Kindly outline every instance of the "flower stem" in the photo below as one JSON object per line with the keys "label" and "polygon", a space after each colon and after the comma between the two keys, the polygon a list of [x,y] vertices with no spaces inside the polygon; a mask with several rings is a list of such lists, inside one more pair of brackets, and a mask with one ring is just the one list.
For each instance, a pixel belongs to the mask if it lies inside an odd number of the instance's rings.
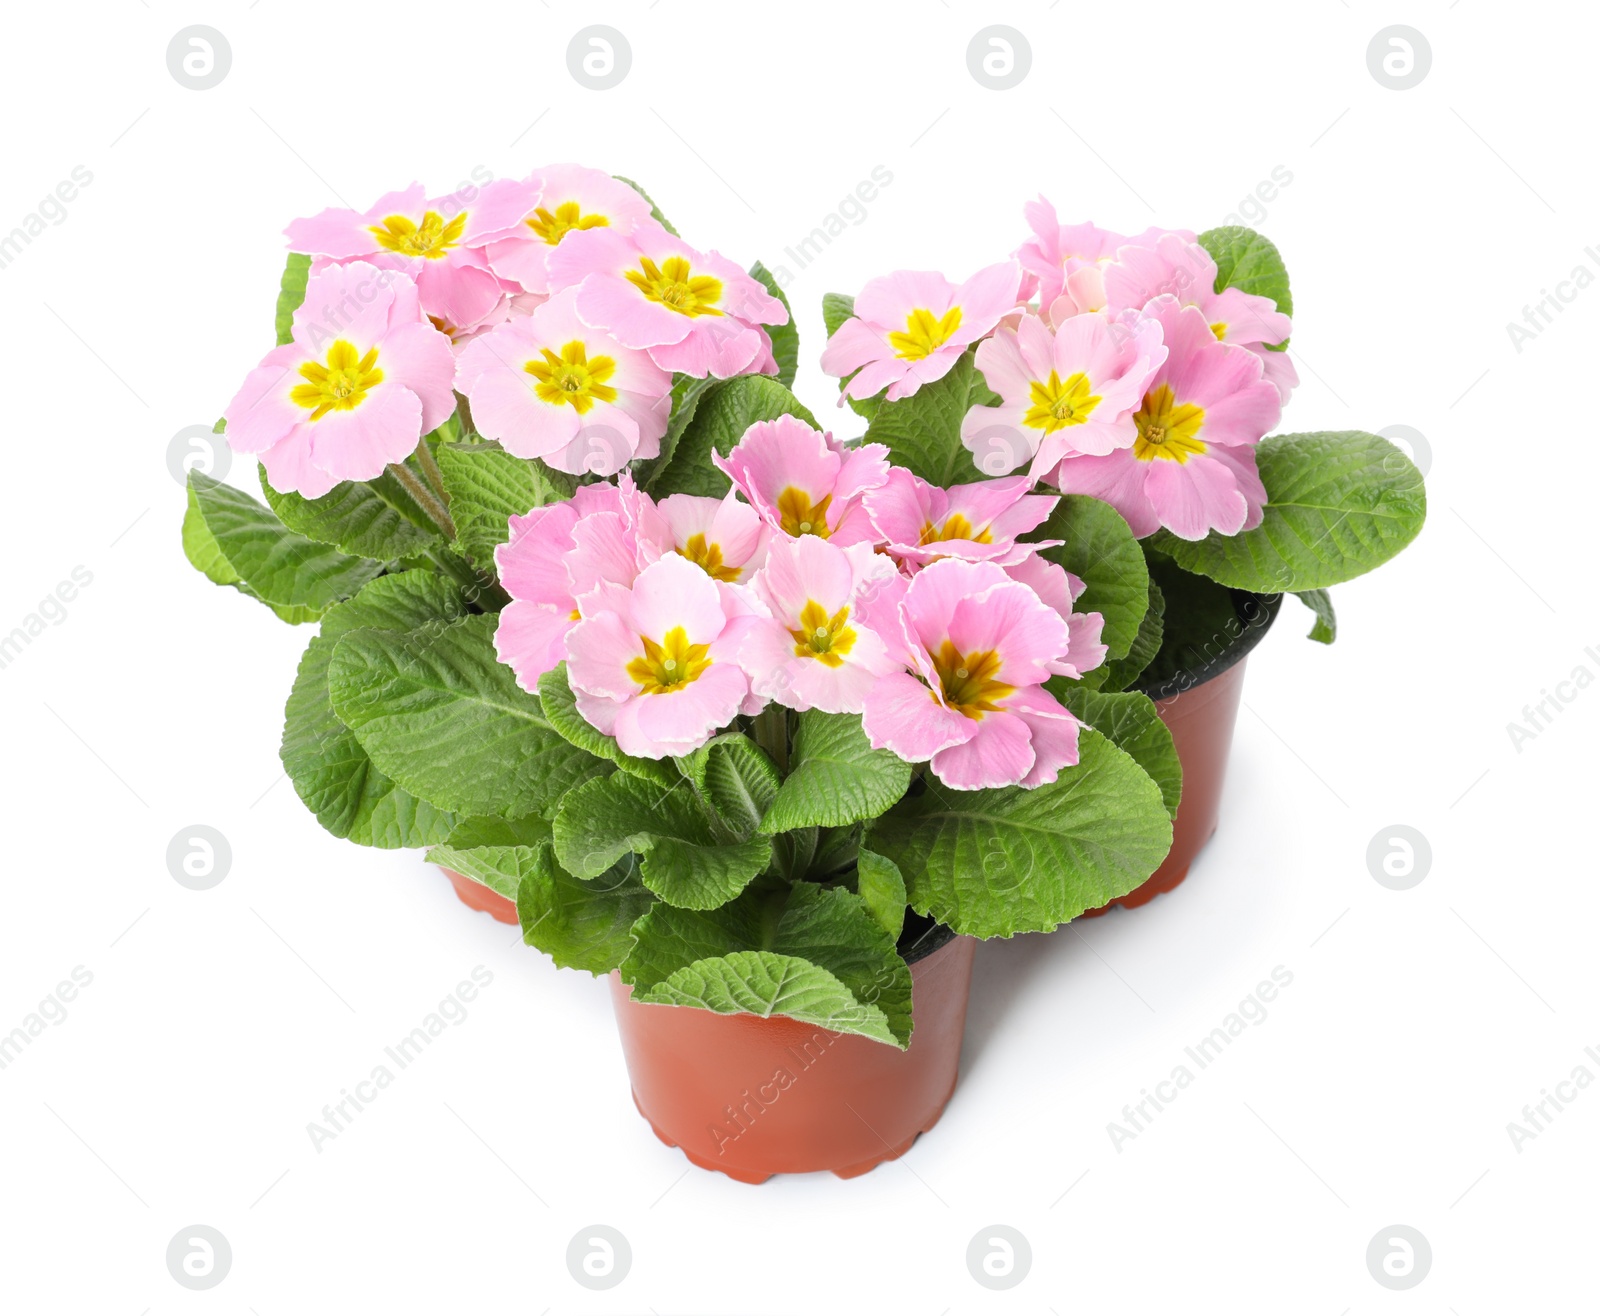
{"label": "flower stem", "polygon": [[419,442],[415,455],[430,486],[440,502],[448,506],[448,496],[446,492],[441,471],[436,459],[424,436]]}
{"label": "flower stem", "polygon": [[788,769],[788,739],[787,710],[779,704],[769,704],[752,722],[752,734],[758,745],[766,751],[775,763],[781,776],[786,776]]}
{"label": "flower stem", "polygon": [[390,463],[388,469],[445,537],[452,542],[456,537],[456,528],[445,505],[424,482],[420,479],[402,462]]}

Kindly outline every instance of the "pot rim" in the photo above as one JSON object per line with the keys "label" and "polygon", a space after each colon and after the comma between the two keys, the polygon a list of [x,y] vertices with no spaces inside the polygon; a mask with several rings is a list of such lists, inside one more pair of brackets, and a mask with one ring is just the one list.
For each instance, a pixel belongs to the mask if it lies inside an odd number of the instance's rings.
{"label": "pot rim", "polygon": [[1183,669],[1160,681],[1138,684],[1132,687],[1157,702],[1170,699],[1216,678],[1244,660],[1266,635],[1278,615],[1284,597],[1281,593],[1267,595],[1231,588],[1229,592],[1237,616],[1244,628],[1222,651],[1202,664]]}
{"label": "pot rim", "polygon": [[928,957],[942,949],[956,938],[957,934],[950,928],[926,916],[918,914],[908,906],[906,910],[905,923],[895,949],[908,966]]}

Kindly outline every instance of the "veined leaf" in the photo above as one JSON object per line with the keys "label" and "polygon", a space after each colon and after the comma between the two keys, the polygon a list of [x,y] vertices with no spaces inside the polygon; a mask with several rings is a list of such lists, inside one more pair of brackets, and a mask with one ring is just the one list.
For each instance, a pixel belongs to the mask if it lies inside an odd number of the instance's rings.
{"label": "veined leaf", "polygon": [[1185,541],[1163,529],[1148,542],[1184,568],[1228,586],[1262,593],[1303,592],[1341,583],[1373,569],[1396,555],[1419,534],[1426,516],[1426,497],[1421,475],[1402,451],[1381,437],[1361,432],[1349,431],[1276,436],[1263,440],[1256,450],[1258,469],[1269,498],[1260,527],[1233,536],[1211,535],[1199,541]]}
{"label": "veined leaf", "polygon": [[554,832],[557,859],[567,871],[581,878],[596,877],[631,852],[640,856],[640,875],[644,885],[668,903],[691,909],[711,909],[733,898],[772,861],[771,842],[762,837],[728,844],[719,838],[687,782],[669,790],[620,772],[603,780],[588,782],[566,796],[556,817]]}
{"label": "veined leaf", "polygon": [[571,478],[534,460],[519,458],[491,444],[441,444],[436,453],[457,532],[456,548],[470,561],[484,570],[492,568],[494,549],[509,539],[509,517],[525,515],[534,508],[570,497],[574,487]]}
{"label": "veined leaf", "polygon": [[196,470],[189,471],[190,510],[184,533],[185,549],[191,561],[213,581],[247,587],[244,591],[277,609],[294,609],[298,620],[313,620],[384,571],[383,562],[350,556],[288,530],[269,510],[243,493]]}
{"label": "veined leaf", "polygon": [[680,784],[681,775],[669,761],[645,759],[629,755],[620,750],[615,739],[602,733],[582,717],[568,679],[566,662],[544,675],[539,682],[540,701],[547,721],[568,742],[590,754],[610,761],[630,774],[669,789]]}
{"label": "veined leaf", "polygon": [[1094,730],[1084,727],[1079,734],[1080,764],[1063,770],[1055,783],[1030,790],[1018,788],[957,792],[928,781],[928,789],[868,825],[864,845],[894,862],[906,878],[909,906],[962,933],[985,938],[1048,930],[1133,890],[1153,873],[1171,846],[1171,826],[1160,788],[1130,757]]}
{"label": "veined leaf", "polygon": [[1106,645],[1108,662],[1128,656],[1149,606],[1149,574],[1143,549],[1123,518],[1110,505],[1087,495],[1064,495],[1044,524],[1029,538],[1063,541],[1059,546],[1042,550],[1042,555],[1085,582],[1085,591],[1074,603],[1075,612],[1100,612],[1104,619],[1102,640]]}
{"label": "veined leaf", "polygon": [[789,313],[789,320],[783,325],[765,327],[772,344],[773,354],[778,366],[777,380],[787,388],[792,389],[799,359],[799,332],[788,299],[770,271],[759,260],[750,269],[751,276],[761,283],[768,293],[780,301]]}
{"label": "veined leaf", "polygon": [[420,847],[443,840],[456,822],[454,815],[408,793],[375,767],[353,733],[338,719],[329,697],[328,668],[341,636],[363,626],[407,631],[433,621],[453,619],[466,611],[459,593],[446,579],[423,570],[382,577],[367,584],[356,597],[329,610],[302,658],[286,707],[280,758],[301,800],[330,834],[380,848]]}
{"label": "veined leaf", "polygon": [[887,444],[895,464],[909,468],[913,473],[939,487],[972,482],[986,477],[961,441],[961,423],[972,406],[995,406],[1002,400],[988,386],[975,364],[973,351],[966,352],[942,379],[922,386],[911,396],[895,401],[881,401],[871,418],[863,441]]}
{"label": "veined leaf", "polygon": [[1271,299],[1283,314],[1293,316],[1293,306],[1287,270],[1275,245],[1262,235],[1244,226],[1224,226],[1200,234],[1198,240],[1216,262],[1218,269],[1214,290],[1219,292],[1228,287]]}
{"label": "veined leaf", "polygon": [[846,890],[801,883],[784,890],[750,891],[728,906],[699,912],[657,904],[633,928],[636,944],[621,967],[623,980],[634,985],[636,998],[648,1002],[694,1004],[726,1013],[784,1014],[839,1031],[860,1033],[904,1048],[911,1036],[911,972],[896,952],[894,937],[881,926],[861,898]]}
{"label": "veined leaf", "polygon": [[1127,654],[1121,659],[1109,660],[1099,668],[1086,673],[1082,684],[1087,688],[1111,691],[1123,691],[1135,686],[1161,650],[1164,635],[1165,600],[1156,580],[1151,578],[1148,591],[1148,606]]}
{"label": "veined leaf", "polygon": [[1172,736],[1149,697],[1139,692],[1111,693],[1075,687],[1058,679],[1050,681],[1050,688],[1074,714],[1110,740],[1133,759],[1159,787],[1169,816],[1175,819],[1182,792],[1183,773]]}
{"label": "veined leaf", "polygon": [[442,536],[427,527],[426,518],[395,477],[386,470],[371,481],[343,481],[321,498],[307,499],[296,493],[281,494],[270,486],[264,466],[259,468],[260,485],[268,505],[284,526],[315,541],[335,546],[352,555],[388,562],[414,556],[444,543]]}
{"label": "veined leaf", "polygon": [[330,695],[337,715],[355,734],[377,767],[411,793],[453,813],[517,818],[535,812],[549,817],[569,789],[612,768],[563,739],[550,725],[537,698],[518,687],[510,669],[497,661],[492,639],[498,616],[489,613],[406,632],[366,629],[346,633],[336,646],[329,672]]}
{"label": "veined leaf", "polygon": [[752,424],[792,414],[815,428],[815,418],[782,383],[765,375],[744,375],[723,381],[719,387],[705,391],[682,433],[672,457],[652,478],[650,491],[657,499],[676,492],[715,497],[722,497],[730,487],[728,478],[709,461],[713,451],[726,456]]}
{"label": "veined leaf", "polygon": [[898,939],[903,928],[907,899],[906,885],[898,867],[890,860],[864,848],[857,854],[857,892],[875,919],[892,938]]}
{"label": "veined leaf", "polygon": [[873,750],[862,727],[859,714],[828,714],[813,710],[798,715],[798,727],[789,773],[762,819],[761,830],[769,834],[810,826],[837,827],[878,816],[902,797],[910,783],[912,767],[888,750]]}
{"label": "veined leaf", "polygon": [[275,321],[276,345],[281,346],[288,344],[292,338],[292,322],[293,314],[303,302],[308,282],[311,258],[308,254],[290,253],[287,257],[285,266],[280,282],[280,289],[276,304]]}

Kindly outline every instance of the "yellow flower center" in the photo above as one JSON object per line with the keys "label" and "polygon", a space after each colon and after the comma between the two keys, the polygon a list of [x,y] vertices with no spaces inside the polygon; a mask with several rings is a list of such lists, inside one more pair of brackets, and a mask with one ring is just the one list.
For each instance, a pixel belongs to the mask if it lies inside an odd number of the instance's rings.
{"label": "yellow flower center", "polygon": [[582,215],[580,204],[574,200],[561,203],[552,211],[540,206],[524,221],[537,237],[552,246],[559,244],[568,232],[609,226],[609,218],[601,214]]}
{"label": "yellow flower center", "polygon": [[920,533],[918,542],[919,546],[945,541],[958,540],[987,544],[992,542],[992,536],[988,528],[977,532],[965,516],[959,513],[949,515],[938,527],[926,521]]}
{"label": "yellow flower center", "polygon": [[318,421],[332,410],[349,411],[360,405],[370,390],[382,382],[385,373],[377,367],[378,351],[375,347],[359,358],[356,347],[341,338],[329,347],[325,365],[314,361],[304,362],[298,369],[299,375],[308,382],[294,386],[290,393],[291,401],[311,410],[310,421]]}
{"label": "yellow flower center", "polygon": [[1047,381],[1031,381],[1029,386],[1031,407],[1023,416],[1023,424],[1049,434],[1066,427],[1083,424],[1101,401],[1101,397],[1092,393],[1089,378],[1082,372],[1074,372],[1063,382],[1053,368]]}
{"label": "yellow flower center", "polygon": [[830,617],[823,605],[809,599],[800,613],[798,628],[789,630],[795,641],[794,652],[797,657],[812,658],[831,668],[837,668],[843,665],[845,657],[852,649],[856,635],[846,624],[849,616],[849,606],[842,608]]}
{"label": "yellow flower center", "polygon": [[782,529],[791,536],[814,535],[825,540],[829,538],[830,533],[826,518],[832,495],[825,496],[817,503],[813,505],[808,494],[793,486],[788,486],[778,495],[777,504]]}
{"label": "yellow flower center", "polygon": [[386,217],[380,225],[368,226],[382,249],[410,257],[423,257],[431,260],[442,258],[459,243],[466,225],[467,212],[463,211],[447,222],[437,211],[428,210],[419,224],[408,217],[396,214]]}
{"label": "yellow flower center", "polygon": [[578,415],[585,415],[597,401],[608,403],[616,401],[619,391],[605,382],[615,372],[615,361],[610,357],[598,356],[591,361],[587,358],[585,343],[573,340],[563,347],[559,356],[548,349],[541,349],[541,359],[527,361],[523,369],[537,380],[534,391],[542,401],[555,406],[570,404]]}
{"label": "yellow flower center", "polygon": [[682,556],[700,567],[713,579],[725,582],[736,582],[741,574],[741,568],[724,565],[723,553],[719,544],[713,543],[708,544],[704,533],[694,533],[679,550]]}
{"label": "yellow flower center", "polygon": [[1228,327],[1226,322],[1217,322],[1210,325],[1210,328],[1217,340],[1222,341],[1224,338]]}
{"label": "yellow flower center", "polygon": [[920,360],[926,358],[948,341],[962,323],[961,307],[955,305],[938,320],[927,308],[915,308],[908,314],[906,329],[902,331],[891,331],[887,336],[898,357],[907,360]]}
{"label": "yellow flower center", "polygon": [[715,305],[722,295],[722,283],[712,276],[693,276],[688,260],[680,256],[669,257],[659,268],[649,257],[641,257],[639,270],[626,271],[624,277],[648,299],[678,313],[692,317],[724,314]]}
{"label": "yellow flower center", "polygon": [[1145,395],[1141,408],[1133,417],[1138,433],[1132,450],[1139,461],[1174,460],[1182,464],[1191,456],[1206,453],[1208,445],[1196,437],[1202,425],[1205,413],[1202,407],[1191,403],[1177,404],[1170,386],[1164,383]]}
{"label": "yellow flower center", "polygon": [[646,654],[630,661],[626,668],[628,675],[641,686],[644,694],[668,694],[680,689],[699,678],[712,664],[708,645],[689,644],[684,627],[675,627],[658,643],[646,637],[640,637]]}
{"label": "yellow flower center", "polygon": [[1001,666],[1001,658],[995,650],[977,651],[963,656],[947,638],[932,659],[939,678],[945,704],[972,720],[980,721],[985,713],[999,711],[998,701],[1013,693],[1016,688],[994,679]]}

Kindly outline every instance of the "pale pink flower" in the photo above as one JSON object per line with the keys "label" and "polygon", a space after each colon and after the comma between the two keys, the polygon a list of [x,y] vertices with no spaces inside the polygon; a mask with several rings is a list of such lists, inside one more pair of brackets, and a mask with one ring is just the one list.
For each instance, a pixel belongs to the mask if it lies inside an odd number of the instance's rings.
{"label": "pale pink flower", "polygon": [[788,312],[759,282],[717,252],[701,253],[651,220],[627,235],[603,227],[570,233],[547,259],[551,287],[577,287],[577,310],[585,322],[632,348],[646,350],[662,369],[694,376],[722,378],[776,368],[764,325],[787,324]]}
{"label": "pale pink flower", "polygon": [[1035,552],[1003,568],[1007,575],[1031,588],[1041,601],[1056,611],[1067,622],[1069,634],[1067,650],[1050,664],[1053,673],[1078,680],[1088,671],[1100,666],[1105,660],[1108,650],[1101,640],[1104,622],[1103,615],[1097,612],[1074,612],[1075,601],[1085,592],[1086,585],[1080,578]]}
{"label": "pale pink flower", "polygon": [[860,713],[866,693],[879,678],[901,670],[879,637],[862,623],[856,612],[864,598],[896,574],[892,563],[863,542],[842,548],[811,534],[796,539],[778,538],[771,546],[766,563],[754,577],[753,590],[772,616],[755,620],[738,653],[741,664],[750,674],[754,693],[800,712],[815,709],[830,713]]}
{"label": "pale pink flower", "polygon": [[885,483],[865,494],[865,506],[878,540],[911,570],[943,558],[1014,563],[1043,547],[1043,543],[1018,543],[1018,538],[1043,524],[1059,500],[1055,496],[1030,494],[1031,479],[1021,476],[976,482],[941,489],[902,468],[892,468]]}
{"label": "pale pink flower", "polygon": [[877,537],[861,499],[889,477],[888,450],[883,444],[842,445],[797,418],[786,416],[752,425],[726,457],[713,452],[712,459],[770,528],[788,536],[814,535],[841,546],[859,542],[873,542]]}
{"label": "pale pink flower", "polygon": [[870,281],[855,299],[855,313],[830,336],[820,360],[824,373],[848,380],[840,397],[870,398],[887,389],[887,400],[900,400],[946,375],[969,345],[989,334],[1002,318],[1018,306],[1021,269],[1013,260],[982,269],[958,287],[936,272],[900,271]]}
{"label": "pale pink flower", "polygon": [[553,291],[549,273],[549,260],[558,246],[569,234],[603,227],[625,236],[653,220],[650,206],[635,189],[601,171],[574,164],[558,164],[536,170],[528,181],[536,191],[536,200],[513,235],[493,242],[487,249],[488,264],[501,278],[514,281],[529,292],[546,293]]}
{"label": "pale pink flower", "polygon": [[671,494],[657,503],[641,492],[625,498],[625,505],[632,509],[642,556],[647,562],[674,551],[694,563],[716,580],[732,583],[747,582],[764,563],[770,533],[753,508],[739,501],[734,490],[722,498],[682,494]]}
{"label": "pale pink flower", "polygon": [[476,429],[518,456],[540,458],[558,469],[572,473],[613,474],[633,459],[657,456],[671,410],[671,377],[644,352],[629,348],[583,323],[577,311],[575,289],[557,293],[526,316],[514,318],[473,340],[460,354],[454,386],[469,397]]}
{"label": "pale pink flower", "polygon": [[719,583],[681,555],[672,552],[645,568],[630,586],[603,585],[584,600],[584,616],[567,636],[568,672],[581,715],[628,754],[653,759],[684,755],[700,747],[743,710],[753,711],[749,680],[737,658],[740,645],[759,614],[759,605],[740,587]]}
{"label": "pale pink flower", "polygon": [[1141,310],[1157,296],[1175,296],[1181,305],[1198,307],[1220,341],[1249,348],[1262,359],[1264,373],[1278,390],[1284,403],[1299,380],[1294,365],[1283,351],[1266,351],[1268,345],[1280,344],[1289,337],[1292,326],[1291,317],[1278,311],[1274,300],[1231,287],[1216,291],[1217,264],[1205,249],[1182,234],[1164,234],[1153,246],[1121,248],[1105,272],[1107,297],[1111,308]]}
{"label": "pale pink flower", "polygon": [[990,388],[1002,396],[999,407],[974,406],[962,421],[962,439],[981,471],[999,476],[1029,461],[1029,479],[1038,480],[1068,455],[1105,453],[1132,445],[1137,434],[1131,417],[1153,373],[1166,357],[1159,323],[1130,315],[1114,322],[1104,313],[1084,313],[1064,320],[1054,332],[1037,316],[1024,315],[1014,329],[1003,328],[979,345],[975,361]]}
{"label": "pale pink flower", "polygon": [[1214,530],[1229,535],[1260,525],[1266,494],[1255,468],[1254,446],[1279,421],[1281,406],[1277,389],[1262,376],[1261,358],[1246,348],[1218,341],[1199,308],[1181,305],[1174,296],[1161,296],[1146,306],[1146,314],[1161,324],[1168,357],[1151,379],[1133,419],[1138,433],[1132,446],[1103,455],[1068,456],[1050,478],[1063,492],[1093,495],[1113,505],[1141,538],[1163,525],[1180,537],[1196,541]]}
{"label": "pale pink flower", "polygon": [[862,723],[871,744],[913,762],[928,760],[935,776],[947,786],[967,790],[1019,785],[1032,788],[1055,780],[1061,768],[1078,762],[1078,720],[1042,688],[1070,649],[1068,623],[1024,584],[1010,578],[998,565],[951,560],[933,563],[908,581],[892,580],[868,600],[862,619],[877,632],[904,670],[881,678],[866,692]]}
{"label": "pale pink flower", "polygon": [[531,183],[502,179],[487,183],[482,189],[428,200],[421,184],[386,195],[365,213],[336,207],[291,223],[285,231],[291,250],[341,262],[358,259],[406,273],[418,284],[423,311],[444,331],[454,333],[480,326],[509,290],[489,267],[482,248],[498,237],[515,230],[532,207],[536,193]]}
{"label": "pale pink flower", "polygon": [[606,581],[620,585],[630,585],[640,570],[633,538],[625,521],[622,498],[616,485],[602,483],[578,487],[570,500],[545,505],[509,519],[510,537],[494,551],[501,584],[514,600],[502,610],[494,641],[499,660],[512,668],[521,687],[536,693],[540,677],[565,660],[567,634],[580,618],[580,599]]}
{"label": "pale pink flower", "polygon": [[[1123,246],[1149,247],[1168,231],[1154,228],[1128,238],[1089,223],[1062,225],[1052,204],[1042,196],[1024,206],[1024,214],[1034,235],[1014,255],[1025,271],[1024,297],[1037,296],[1040,315],[1051,325],[1058,325],[1074,315],[1106,309],[1105,268]],[[1192,241],[1194,235],[1185,231],[1178,235]]]}
{"label": "pale pink flower", "polygon": [[274,489],[316,499],[343,481],[370,479],[413,453],[421,437],[447,420],[456,406],[450,386],[455,367],[449,341],[422,317],[416,285],[407,277],[361,261],[325,270],[309,279],[304,300],[292,319],[292,341],[271,351],[248,377],[225,411],[228,444],[236,451],[258,454]]}

